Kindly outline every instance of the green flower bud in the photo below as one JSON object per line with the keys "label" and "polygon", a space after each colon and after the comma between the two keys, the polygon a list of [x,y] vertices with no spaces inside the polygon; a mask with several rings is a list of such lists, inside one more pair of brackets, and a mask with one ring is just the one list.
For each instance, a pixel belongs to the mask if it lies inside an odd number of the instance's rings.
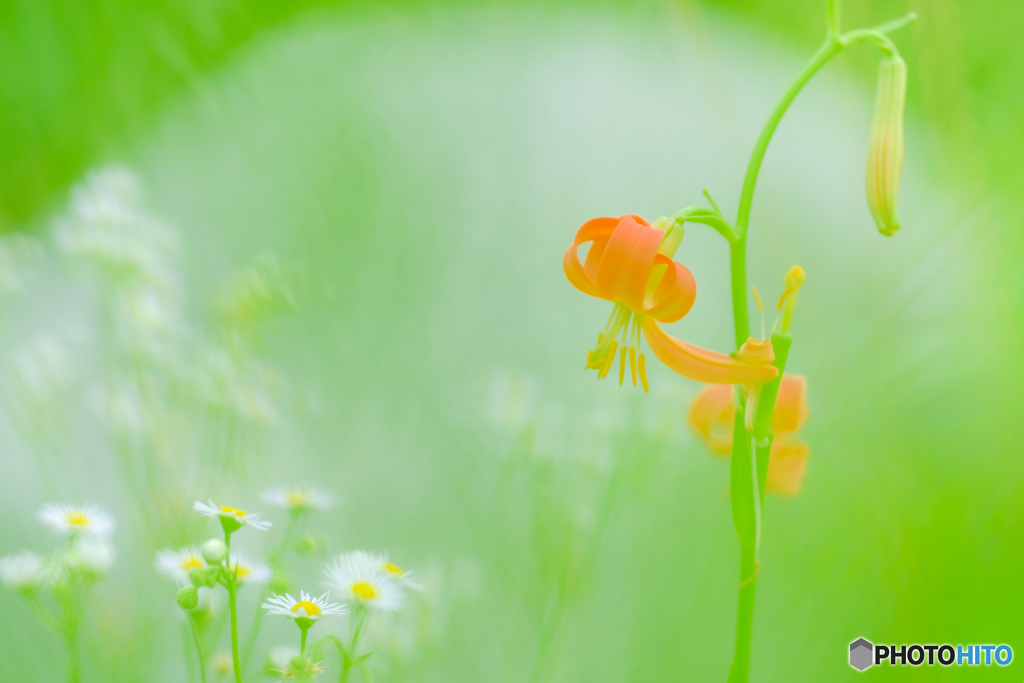
{"label": "green flower bud", "polygon": [[289,591],[289,580],[287,574],[283,571],[274,571],[268,586],[271,591],[278,594],[283,594]]}
{"label": "green flower bud", "polygon": [[202,553],[205,560],[212,565],[218,565],[228,557],[228,549],[225,543],[217,539],[211,539],[204,544],[202,548]]}
{"label": "green flower bud", "polygon": [[894,54],[883,59],[880,63],[874,116],[869,145],[866,178],[866,188],[869,207],[879,231],[889,237],[901,226],[896,210],[898,189],[903,159],[904,143],[903,123],[907,73],[906,64],[900,56]]}
{"label": "green flower bud", "polygon": [[199,599],[198,589],[193,586],[189,586],[178,591],[176,595],[176,599],[179,606],[184,610],[189,610],[193,609],[198,605]]}
{"label": "green flower bud", "polygon": [[189,578],[194,587],[211,587],[216,585],[218,577],[221,571],[220,567],[211,567],[209,568],[195,568],[189,571]]}

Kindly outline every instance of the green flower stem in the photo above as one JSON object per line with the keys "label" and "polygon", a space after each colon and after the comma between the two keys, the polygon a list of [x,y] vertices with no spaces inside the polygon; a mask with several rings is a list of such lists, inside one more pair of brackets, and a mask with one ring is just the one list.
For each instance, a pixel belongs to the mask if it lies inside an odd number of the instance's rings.
{"label": "green flower stem", "polygon": [[[357,613],[355,625],[350,646],[343,652],[342,663],[342,670],[339,683],[346,683],[348,679],[350,671],[353,666],[359,665],[357,653],[358,643],[366,622],[368,621],[369,611],[366,607],[359,605],[354,608]],[[360,667],[361,672],[364,670]]]}
{"label": "green flower stem", "polygon": [[759,497],[762,502],[766,491],[767,473],[771,446],[774,436],[770,428],[771,420],[793,338],[789,333],[775,332],[771,336],[775,359],[772,364],[778,369],[778,376],[773,380],[762,387],[760,399],[754,419],[754,433],[757,469],[757,480],[759,484]]}
{"label": "green flower stem", "polygon": [[75,597],[70,586],[65,586],[57,592],[62,608],[62,620],[60,624],[60,629],[64,637],[69,660],[68,669],[68,678],[71,683],[79,683],[81,679],[81,660],[78,640],[79,630],[79,623],[75,608]]}
{"label": "green flower stem", "polygon": [[231,533],[225,529],[225,545],[227,546],[226,569],[224,570],[225,580],[224,584],[227,590],[229,599],[231,637],[234,675],[236,683],[242,683],[242,674],[238,643],[237,612],[237,603],[236,599],[237,587],[237,575],[231,568],[230,551]]}
{"label": "green flower stem", "polygon": [[746,247],[751,208],[759,172],[770,142],[780,121],[799,92],[824,65],[845,47],[838,37],[830,36],[785,93],[766,122],[756,143],[749,161],[742,189],[735,227],[739,240],[730,243],[730,259],[734,326],[737,349],[749,338],[749,320],[746,269]]}
{"label": "green flower stem", "polygon": [[199,628],[195,618],[189,613],[187,617],[191,627],[191,629],[199,661],[200,675],[202,683],[206,683],[206,669],[207,671],[205,649],[203,645]]}
{"label": "green flower stem", "polygon": [[[302,513],[292,512],[289,516],[289,522],[284,535],[279,544],[273,549],[269,555],[271,566],[275,573],[279,571],[292,540],[297,524]],[[248,667],[261,627],[265,611],[261,606],[264,599],[269,596],[265,587],[261,592],[257,604],[253,624],[245,645],[242,655],[242,661],[243,667]]]}

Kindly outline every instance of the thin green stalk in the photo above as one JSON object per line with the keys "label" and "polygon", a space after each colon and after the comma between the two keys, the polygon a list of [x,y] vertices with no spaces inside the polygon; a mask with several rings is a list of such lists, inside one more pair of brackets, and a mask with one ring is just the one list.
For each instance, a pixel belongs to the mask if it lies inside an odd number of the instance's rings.
{"label": "thin green stalk", "polygon": [[343,653],[342,664],[342,670],[339,683],[346,683],[348,679],[351,668],[356,665],[355,661],[358,657],[357,653],[358,643],[364,626],[369,617],[369,610],[362,606],[357,606],[356,609],[359,613],[354,630],[351,643],[346,653]]}
{"label": "thin green stalk", "polygon": [[74,607],[74,595],[70,592],[70,588],[65,587],[60,593],[60,598],[63,610],[63,621],[61,625],[69,657],[68,676],[70,683],[79,683],[81,679],[81,662],[79,645],[78,641],[79,629],[78,619]]}
{"label": "thin green stalk", "polygon": [[199,661],[200,676],[202,683],[206,683],[206,672],[207,668],[206,661],[205,649],[203,645],[198,625],[190,613],[187,618],[190,623],[193,637]]}
{"label": "thin green stalk", "polygon": [[777,126],[794,99],[809,81],[828,61],[842,50],[844,45],[837,36],[828,39],[792,84],[776,106],[763,128],[751,154],[743,184],[735,227],[740,239],[730,244],[730,259],[735,337],[738,350],[749,336],[749,319],[746,268],[746,246],[751,209],[758,176],[764,157]]}
{"label": "thin green stalk", "polygon": [[237,587],[237,577],[231,568],[230,549],[231,534],[225,530],[225,544],[228,550],[226,559],[227,573],[225,584],[229,598],[231,640],[234,675],[236,683],[242,683],[242,675],[238,644],[237,611],[236,597]]}
{"label": "thin green stalk", "polygon": [[743,543],[741,549],[736,635],[733,662],[729,672],[728,683],[746,682],[749,678],[750,662],[750,647],[752,631],[757,568],[756,545]]}
{"label": "thin green stalk", "polygon": [[69,655],[69,681],[72,683],[79,683],[81,679],[81,672],[80,651],[78,645],[77,633],[69,633],[66,637],[67,647]]}
{"label": "thin green stalk", "polygon": [[[731,493],[734,517],[741,542],[741,549],[736,630],[733,659],[728,678],[729,683],[748,683],[750,667],[750,652],[758,562],[757,557],[760,535],[760,510],[769,453],[764,449],[764,440],[760,438],[752,451],[749,436],[742,424],[743,412],[737,412],[732,459]],[[750,336],[746,267],[746,248],[752,204],[759,172],[771,140],[782,118],[800,91],[827,62],[845,47],[838,33],[838,1],[830,0],[828,11],[829,37],[787,90],[767,120],[756,142],[749,161],[741,194],[735,226],[739,239],[730,243],[730,262],[735,339],[737,350]],[[774,405],[775,393],[771,391],[762,407],[770,414]]]}
{"label": "thin green stalk", "polygon": [[[279,571],[286,555],[299,521],[303,513],[299,512],[292,512],[289,516],[288,525],[281,541],[269,554],[271,566],[275,573]],[[256,611],[251,629],[242,654],[242,662],[244,667],[248,667],[261,627],[265,611],[261,608],[262,600],[268,596],[265,588],[264,588],[257,603]]]}

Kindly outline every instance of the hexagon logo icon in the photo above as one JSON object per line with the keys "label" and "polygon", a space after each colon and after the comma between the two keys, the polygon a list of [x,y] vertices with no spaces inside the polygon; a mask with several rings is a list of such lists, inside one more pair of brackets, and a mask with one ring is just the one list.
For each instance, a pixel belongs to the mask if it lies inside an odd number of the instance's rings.
{"label": "hexagon logo icon", "polygon": [[849,647],[849,665],[859,671],[863,671],[873,665],[873,644],[863,638],[859,638],[851,643]]}

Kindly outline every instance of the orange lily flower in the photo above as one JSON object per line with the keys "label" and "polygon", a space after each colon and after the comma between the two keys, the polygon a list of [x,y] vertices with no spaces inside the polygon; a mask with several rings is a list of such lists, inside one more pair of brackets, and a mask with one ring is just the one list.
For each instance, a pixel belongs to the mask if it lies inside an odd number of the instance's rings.
{"label": "orange lily flower", "polygon": [[[779,371],[770,364],[774,359],[771,343],[751,338],[734,356],[701,348],[668,335],[659,324],[678,321],[690,310],[696,295],[696,285],[690,270],[671,259],[682,235],[682,227],[661,218],[653,225],[637,215],[626,215],[619,218],[603,217],[587,221],[577,231],[573,244],[563,256],[563,269],[571,284],[583,293],[613,302],[615,306],[595,348],[588,352],[586,369],[597,369],[599,380],[607,375],[619,350],[619,383],[623,383],[627,354],[635,387],[638,373],[644,389],[648,390],[644,355],[640,350],[641,334],[645,337],[656,356],[670,368],[691,379],[714,384],[762,384],[776,377]],[[587,243],[591,243],[584,262],[580,262],[577,249]]]}
{"label": "orange lily flower", "polygon": [[[775,433],[770,453],[767,477],[767,492],[792,496],[800,491],[810,447],[795,437],[795,433],[802,427],[809,414],[806,398],[807,380],[802,376],[783,374],[771,421],[771,428]],[[732,452],[735,411],[732,387],[724,385],[711,385],[701,391],[690,406],[687,418],[691,430],[715,456],[728,457]]]}

